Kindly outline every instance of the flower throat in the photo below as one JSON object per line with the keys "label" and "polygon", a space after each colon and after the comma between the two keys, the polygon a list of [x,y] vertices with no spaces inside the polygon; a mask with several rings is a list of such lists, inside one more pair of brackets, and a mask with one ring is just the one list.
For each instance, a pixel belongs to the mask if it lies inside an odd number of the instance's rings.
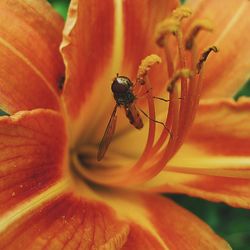
{"label": "flower throat", "polygon": [[[77,152],[73,153],[72,158],[74,168],[79,174],[90,181],[103,185],[118,186],[127,186],[140,184],[149,180],[158,174],[161,170],[165,168],[169,160],[174,156],[181,146],[194,119],[196,114],[202,89],[202,78],[204,69],[204,65],[210,53],[219,51],[215,45],[205,49],[199,56],[196,41],[197,35],[203,30],[208,31],[212,31],[212,26],[210,21],[206,19],[195,20],[191,25],[189,33],[184,36],[182,29],[183,20],[191,15],[191,10],[185,6],[181,6],[172,12],[171,16],[166,18],[156,26],[155,33],[155,38],[156,44],[164,51],[164,60],[167,66],[168,81],[166,84],[165,91],[168,95],[167,100],[163,98],[153,96],[154,85],[151,81],[148,73],[154,65],[161,63],[162,59],[156,55],[150,55],[143,59],[138,69],[137,76],[134,84],[127,76],[121,76],[117,75],[113,82],[112,87],[116,104],[98,150],[87,155],[83,148],[79,148]],[[141,129],[143,125],[139,110],[149,121],[147,140],[142,153],[135,163],[130,166],[122,165],[121,161],[114,159],[110,156],[104,157],[115,131],[116,119],[116,111],[118,106],[123,106],[127,117],[131,124],[137,129]],[[156,116],[155,99],[159,99],[166,102],[165,117],[164,121],[157,121]],[[148,113],[135,106],[135,101],[141,97],[146,98]],[[156,123],[160,123],[162,130],[156,139]],[[98,151],[97,158],[100,162],[96,162],[96,152]]]}

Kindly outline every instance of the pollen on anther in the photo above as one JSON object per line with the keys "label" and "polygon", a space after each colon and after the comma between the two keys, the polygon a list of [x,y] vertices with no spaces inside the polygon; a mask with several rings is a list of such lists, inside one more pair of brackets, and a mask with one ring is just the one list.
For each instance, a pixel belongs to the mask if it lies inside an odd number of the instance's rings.
{"label": "pollen on anther", "polygon": [[162,61],[161,59],[158,55],[153,54],[148,56],[144,59],[143,59],[139,67],[137,75],[137,82],[141,84],[141,85],[145,84],[145,78],[149,70],[156,64],[162,63],[160,62]]}
{"label": "pollen on anther", "polygon": [[179,8],[175,9],[172,13],[172,17],[173,17],[181,21],[183,18],[187,18],[188,17],[192,14],[192,10],[189,7],[185,6],[180,6]]}
{"label": "pollen on anther", "polygon": [[180,21],[173,17],[169,18],[167,18],[158,24],[155,30],[155,40],[158,45],[158,46],[163,47],[165,46],[165,39],[166,35],[171,34],[175,34],[179,31],[180,27]]}
{"label": "pollen on anther", "polygon": [[185,78],[189,78],[193,76],[193,72],[191,70],[184,68],[185,69],[181,69],[177,71],[176,72],[173,76],[171,80],[170,78],[169,84],[167,86],[167,90],[168,92],[172,92],[174,88],[176,83],[181,77]]}

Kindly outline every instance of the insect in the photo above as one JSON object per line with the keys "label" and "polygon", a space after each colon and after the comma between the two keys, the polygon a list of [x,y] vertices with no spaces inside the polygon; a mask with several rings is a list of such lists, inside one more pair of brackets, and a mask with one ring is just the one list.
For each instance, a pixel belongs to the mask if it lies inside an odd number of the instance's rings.
{"label": "insect", "polygon": [[125,76],[121,76],[117,75],[114,79],[112,83],[111,88],[116,104],[113,111],[105,131],[102,139],[99,145],[97,156],[97,160],[100,161],[104,156],[107,150],[110,143],[115,130],[117,119],[116,110],[117,112],[117,107],[124,107],[125,112],[126,116],[131,124],[137,129],[143,128],[143,122],[139,113],[135,105],[135,101],[136,97],[133,92],[133,84],[129,78]]}
{"label": "insect", "polygon": [[[116,115],[117,107],[124,107],[125,112],[126,116],[131,124],[137,129],[143,128],[143,122],[140,115],[139,110],[144,115],[150,120],[156,123],[163,125],[172,138],[172,133],[166,126],[164,123],[153,119],[146,114],[143,110],[136,108],[135,103],[136,97],[133,92],[133,83],[128,77],[124,76],[120,76],[117,74],[112,83],[111,88],[116,104],[113,111],[99,146],[97,154],[97,160],[100,161],[104,156],[111,142],[116,127],[117,117]],[[162,100],[162,101],[166,102],[170,101],[163,98],[153,96],[154,99]]]}

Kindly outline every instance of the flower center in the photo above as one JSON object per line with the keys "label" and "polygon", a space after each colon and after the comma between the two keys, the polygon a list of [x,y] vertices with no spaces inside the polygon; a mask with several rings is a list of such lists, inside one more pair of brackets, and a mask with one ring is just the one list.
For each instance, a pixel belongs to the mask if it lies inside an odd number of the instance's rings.
{"label": "flower center", "polygon": [[[148,113],[144,112],[140,107],[133,106],[140,114],[148,119],[148,133],[144,149],[139,158],[134,163],[126,158],[120,158],[116,155],[109,155],[109,157],[103,157],[108,147],[113,135],[116,121],[116,110],[118,106],[123,106],[122,102],[116,105],[105,133],[104,138],[99,147],[99,152],[95,147],[91,148],[82,147],[72,154],[72,163],[76,172],[85,178],[98,184],[116,186],[125,186],[136,185],[149,180],[160,172],[167,164],[170,159],[174,156],[181,146],[194,119],[198,106],[202,88],[202,79],[204,68],[204,64],[210,52],[218,52],[217,48],[214,46],[208,48],[198,57],[196,38],[201,30],[212,31],[211,23],[207,20],[196,20],[191,27],[189,33],[184,37],[182,27],[183,19],[191,15],[191,10],[184,6],[181,6],[173,12],[171,16],[167,18],[157,25],[155,35],[156,44],[163,49],[168,71],[168,80],[164,92],[168,97],[166,101],[164,98],[153,96],[154,84],[151,80],[148,73],[154,65],[161,62],[161,58],[156,55],[150,55],[144,59],[139,67],[135,83],[130,89],[129,82],[126,83],[126,77],[123,79],[117,79],[125,86],[111,86],[118,91],[126,91],[127,87],[131,93],[137,97],[144,96],[147,101]],[[165,106],[164,111],[165,118],[159,121],[155,103],[157,101],[164,101]],[[131,119],[127,116],[132,124],[136,127],[132,121],[135,115],[131,114]],[[131,105],[135,105],[136,100],[131,100]],[[131,111],[132,107],[130,105],[126,113]],[[99,163],[96,159],[96,152],[98,151],[98,157]],[[124,104],[125,111],[128,107]]]}

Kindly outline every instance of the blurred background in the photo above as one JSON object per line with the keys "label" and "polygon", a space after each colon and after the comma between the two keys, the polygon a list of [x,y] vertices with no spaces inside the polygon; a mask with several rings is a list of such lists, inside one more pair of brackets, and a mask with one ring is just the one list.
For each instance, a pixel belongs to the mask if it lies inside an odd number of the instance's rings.
{"label": "blurred background", "polygon": [[[221,203],[213,203],[203,200],[195,198],[188,197],[184,195],[166,195],[176,201],[177,203],[191,211],[203,220],[212,227],[215,232],[228,241],[234,250],[250,250],[250,211],[248,210],[233,208]],[[65,18],[67,14],[67,10],[70,0],[49,0],[53,7]],[[250,96],[250,81],[245,84],[245,86],[233,97],[237,100],[240,96],[245,95]]]}

